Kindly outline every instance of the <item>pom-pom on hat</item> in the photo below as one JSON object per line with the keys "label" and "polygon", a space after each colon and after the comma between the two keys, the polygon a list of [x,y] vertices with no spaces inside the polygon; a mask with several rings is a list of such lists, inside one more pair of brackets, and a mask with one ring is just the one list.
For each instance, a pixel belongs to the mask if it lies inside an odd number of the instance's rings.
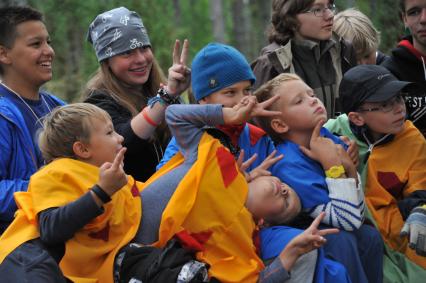
{"label": "pom-pom on hat", "polygon": [[219,43],[210,43],[198,52],[192,62],[192,70],[191,75],[192,89],[196,100],[198,101],[207,96],[217,91],[242,81],[248,80],[253,84],[255,81],[255,77],[245,57],[236,49],[227,45]]}
{"label": "pom-pom on hat", "polygon": [[130,11],[124,7],[119,7],[100,14],[96,17],[90,25],[87,36],[87,40],[92,44],[99,62],[103,60],[128,51],[134,49],[142,47],[150,47],[151,45],[147,32],[139,15],[135,11]]}

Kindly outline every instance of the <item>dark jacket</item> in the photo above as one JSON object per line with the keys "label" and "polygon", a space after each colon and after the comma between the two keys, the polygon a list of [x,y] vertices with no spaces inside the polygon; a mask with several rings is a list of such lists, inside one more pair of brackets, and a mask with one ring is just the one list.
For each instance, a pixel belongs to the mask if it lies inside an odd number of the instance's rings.
{"label": "dark jacket", "polygon": [[86,102],[96,105],[106,111],[111,116],[115,131],[124,137],[123,146],[127,148],[124,159],[124,169],[126,173],[132,176],[139,181],[146,181],[155,171],[156,166],[162,158],[164,145],[161,145],[156,139],[152,140],[145,140],[138,137],[131,128],[130,122],[133,117],[130,111],[116,101],[109,95],[100,91],[93,91],[85,101]]}
{"label": "dark jacket", "polygon": [[405,97],[407,108],[408,118],[413,121],[414,125],[426,136],[426,59],[426,55],[422,55],[416,50],[414,48],[412,44],[412,37],[408,36],[403,39],[395,49],[393,49],[391,54],[388,59],[383,62],[382,65],[395,75],[399,80],[415,82],[419,84],[420,88],[407,93]]}

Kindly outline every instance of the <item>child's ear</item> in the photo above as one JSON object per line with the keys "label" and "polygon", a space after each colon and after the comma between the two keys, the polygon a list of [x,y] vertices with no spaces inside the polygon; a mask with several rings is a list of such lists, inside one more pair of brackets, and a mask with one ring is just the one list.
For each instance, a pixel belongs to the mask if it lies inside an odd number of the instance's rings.
{"label": "child's ear", "polygon": [[8,50],[5,46],[1,45],[0,46],[0,63],[5,64],[11,64],[11,61],[8,55]]}
{"label": "child's ear", "polygon": [[363,126],[365,124],[365,120],[363,116],[358,112],[349,112],[348,115],[349,120],[357,126]]}
{"label": "child's ear", "polygon": [[279,134],[284,134],[288,132],[289,131],[289,127],[288,126],[282,119],[278,118],[273,118],[270,122],[270,126],[274,132],[278,133]]}
{"label": "child's ear", "polygon": [[90,158],[91,156],[91,155],[90,151],[85,144],[80,141],[77,141],[73,143],[73,151],[77,158],[86,159]]}

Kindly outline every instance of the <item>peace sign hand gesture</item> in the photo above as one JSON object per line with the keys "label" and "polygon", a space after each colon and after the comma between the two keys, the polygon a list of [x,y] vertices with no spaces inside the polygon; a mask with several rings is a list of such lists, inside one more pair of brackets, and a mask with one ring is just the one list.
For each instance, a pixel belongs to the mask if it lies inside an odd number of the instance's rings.
{"label": "peace sign hand gesture", "polygon": [[189,41],[186,39],[184,40],[182,48],[180,55],[179,56],[180,46],[180,40],[176,39],[173,51],[173,65],[168,69],[168,73],[167,92],[171,95],[175,96],[179,96],[183,92],[189,87],[191,79],[191,69],[186,66],[187,59],[189,50]]}

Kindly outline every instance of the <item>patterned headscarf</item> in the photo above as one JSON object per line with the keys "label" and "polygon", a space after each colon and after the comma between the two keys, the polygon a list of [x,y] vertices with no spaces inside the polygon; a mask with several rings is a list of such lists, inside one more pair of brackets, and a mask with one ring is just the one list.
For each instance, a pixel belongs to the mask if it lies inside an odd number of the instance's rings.
{"label": "patterned headscarf", "polygon": [[128,51],[137,48],[151,46],[147,32],[139,15],[133,11],[129,11],[127,8],[122,7],[116,8],[98,15],[92,23],[90,24],[87,36],[87,40],[93,45],[99,62],[103,60]]}

